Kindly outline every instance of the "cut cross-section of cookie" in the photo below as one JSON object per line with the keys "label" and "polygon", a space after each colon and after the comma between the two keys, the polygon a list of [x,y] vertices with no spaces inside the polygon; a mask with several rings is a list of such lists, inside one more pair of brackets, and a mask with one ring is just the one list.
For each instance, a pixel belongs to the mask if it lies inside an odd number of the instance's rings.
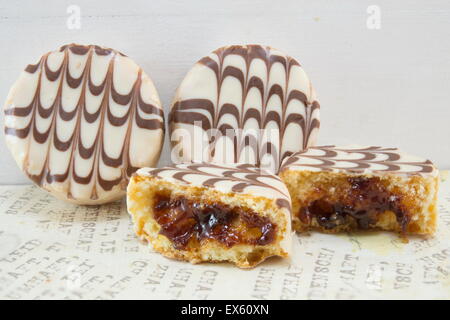
{"label": "cut cross-section of cookie", "polygon": [[348,146],[350,147],[323,146],[321,147],[312,147],[305,151],[297,153],[286,159],[280,170],[280,176],[289,190],[292,201],[293,225],[295,230],[300,231],[315,229],[327,232],[362,229],[378,229],[402,232],[400,233],[431,234],[436,230],[437,211],[438,171],[430,161],[401,152],[396,148]]}
{"label": "cut cross-section of cookie", "polygon": [[155,169],[145,168],[138,170],[131,180],[127,192],[127,203],[129,212],[132,217],[137,235],[149,241],[154,249],[168,257],[189,261],[193,263],[226,261],[231,262],[242,268],[252,267],[271,256],[287,257],[290,251],[291,233],[290,199],[288,190],[278,177],[248,164],[236,164],[224,165],[200,163],[191,163]]}
{"label": "cut cross-section of cookie", "polygon": [[4,109],[6,142],[18,165],[27,176],[39,186],[61,199],[79,204],[99,204],[112,201],[124,196],[129,177],[140,167],[154,166],[158,161],[164,136],[164,116],[158,94],[149,76],[130,58],[115,50],[92,45],[70,44],[43,55],[35,65],[28,65],[10,90]]}
{"label": "cut cross-section of cookie", "polygon": [[188,73],[176,92],[169,117],[170,138],[172,145],[172,160],[178,163],[196,161],[223,163],[250,163],[276,173],[283,159],[293,153],[315,144],[319,129],[319,103],[316,98],[316,93],[305,71],[295,59],[271,47],[259,45],[233,45],[220,48],[198,61]]}

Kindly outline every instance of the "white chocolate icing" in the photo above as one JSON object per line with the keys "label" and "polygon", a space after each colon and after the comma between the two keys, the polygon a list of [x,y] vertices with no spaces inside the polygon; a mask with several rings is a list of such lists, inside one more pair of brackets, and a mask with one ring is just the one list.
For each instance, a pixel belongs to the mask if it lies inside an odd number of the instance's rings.
{"label": "white chocolate icing", "polygon": [[438,171],[431,161],[399,151],[397,148],[388,148],[373,146],[345,146],[341,147],[331,146],[322,146],[318,147],[312,147],[307,150],[296,153],[284,161],[279,172],[286,170],[323,171],[340,172],[348,172],[362,174],[393,174],[406,175],[437,176]]}

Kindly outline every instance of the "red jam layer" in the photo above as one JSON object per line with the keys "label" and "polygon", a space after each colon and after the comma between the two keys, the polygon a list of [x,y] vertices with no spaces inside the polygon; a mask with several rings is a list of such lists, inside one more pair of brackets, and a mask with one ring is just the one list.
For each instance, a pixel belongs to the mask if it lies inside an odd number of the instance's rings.
{"label": "red jam layer", "polygon": [[229,247],[239,244],[266,245],[274,241],[276,233],[276,226],[268,218],[259,216],[254,212],[240,208],[217,203],[211,204],[202,204],[182,197],[178,197],[173,199],[168,195],[156,195],[154,203],[154,217],[156,221],[161,227],[160,233],[170,239],[176,249],[185,249],[192,239],[195,241],[201,241],[204,239],[213,239]]}
{"label": "red jam layer", "polygon": [[389,192],[381,182],[379,177],[363,178],[365,177],[347,178],[350,188],[337,200],[329,200],[326,196],[312,202],[307,206],[300,209],[299,217],[302,222],[306,224],[310,223],[311,219],[315,218],[319,225],[326,229],[332,229],[340,225],[346,224],[349,218],[354,219],[359,229],[368,229],[376,223],[378,215],[388,210],[394,212],[403,232],[405,232],[409,221],[409,216],[402,207],[400,200],[401,196]]}

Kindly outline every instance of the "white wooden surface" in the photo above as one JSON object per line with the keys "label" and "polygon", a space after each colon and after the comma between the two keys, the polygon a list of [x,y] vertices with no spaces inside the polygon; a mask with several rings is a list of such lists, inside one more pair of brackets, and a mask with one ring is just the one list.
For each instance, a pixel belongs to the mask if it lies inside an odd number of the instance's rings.
{"label": "white wooden surface", "polygon": [[[176,87],[194,62],[214,49],[226,44],[259,43],[274,46],[297,58],[306,69],[317,90],[322,108],[322,127],[319,139],[319,144],[377,144],[400,147],[405,150],[431,159],[442,169],[450,169],[450,1],[443,0],[423,1],[354,0],[350,1],[253,1],[226,0],[154,1],[90,1],[72,0],[16,1],[0,0],[0,99],[5,99],[10,86],[28,63],[34,63],[41,54],[70,42],[104,45],[118,49],[136,60],[153,79],[167,111]],[[0,184],[29,182],[19,171],[1,139],[0,146]],[[77,5],[81,11],[81,28],[72,30],[67,27],[67,7]],[[380,29],[369,29],[366,20],[372,16],[366,11],[371,4],[380,9]],[[160,163],[168,163],[167,143]]]}

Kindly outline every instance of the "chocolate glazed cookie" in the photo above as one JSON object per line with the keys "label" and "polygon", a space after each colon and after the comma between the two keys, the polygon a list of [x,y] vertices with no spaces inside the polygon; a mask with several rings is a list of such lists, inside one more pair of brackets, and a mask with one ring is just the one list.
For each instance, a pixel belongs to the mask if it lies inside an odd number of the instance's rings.
{"label": "chocolate glazed cookie", "polygon": [[5,132],[7,144],[19,166],[29,178],[41,187],[59,198],[81,204],[99,204],[115,200],[123,196],[130,176],[139,168],[145,166],[154,166],[159,159],[164,133],[164,117],[158,94],[150,78],[129,58],[115,50],[92,45],[87,46],[71,44],[43,55],[35,65],[28,65],[11,89],[5,105]]}
{"label": "chocolate glazed cookie", "polygon": [[155,250],[167,257],[188,261],[193,263],[229,261],[243,268],[253,267],[270,256],[288,257],[291,250],[291,200],[287,189],[278,176],[248,164],[184,163],[168,167],[158,168],[142,168],[133,175],[127,190],[127,207],[132,218],[137,236],[147,240]]}
{"label": "chocolate glazed cookie", "polygon": [[253,45],[229,46],[218,49],[208,56],[199,60],[186,76],[177,91],[169,117],[169,122],[172,145],[172,159],[179,162],[195,160],[210,161],[221,163],[248,163],[263,167],[273,172],[277,172],[282,160],[293,153],[315,144],[320,124],[319,117],[319,104],[314,90],[306,73],[295,59],[267,46]]}

